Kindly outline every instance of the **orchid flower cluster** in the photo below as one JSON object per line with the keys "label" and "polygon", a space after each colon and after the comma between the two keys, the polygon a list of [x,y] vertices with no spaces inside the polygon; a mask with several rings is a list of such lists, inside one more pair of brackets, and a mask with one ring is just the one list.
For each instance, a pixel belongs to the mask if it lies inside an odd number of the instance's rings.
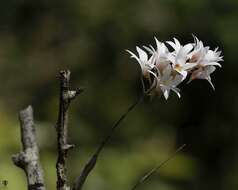
{"label": "orchid flower cluster", "polygon": [[[221,67],[220,61],[223,61],[223,56],[221,56],[221,51],[218,51],[218,48],[211,50],[209,46],[204,46],[203,42],[194,36],[194,42],[183,45],[174,37],[174,41],[168,41],[165,43],[158,41],[155,36],[156,49],[151,45],[142,47],[144,48],[136,47],[137,52],[138,56],[132,52],[128,50],[127,51],[131,56],[131,58],[135,58],[139,64],[141,68],[142,74],[143,79],[142,80],[144,91],[153,96],[158,95],[162,92],[166,100],[167,100],[171,91],[175,92],[180,99],[180,90],[177,86],[182,82],[190,75],[188,82],[190,82],[195,79],[204,79],[208,81],[213,89],[215,89],[213,84],[211,80],[210,74],[214,72],[217,66]],[[149,85],[146,92],[145,87],[145,81]],[[169,51],[168,47],[164,44],[171,46],[172,51]]]}

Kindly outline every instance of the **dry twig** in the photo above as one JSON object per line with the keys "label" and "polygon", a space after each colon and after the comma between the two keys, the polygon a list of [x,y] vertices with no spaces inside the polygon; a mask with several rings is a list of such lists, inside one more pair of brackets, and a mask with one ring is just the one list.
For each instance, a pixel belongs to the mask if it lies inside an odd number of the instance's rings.
{"label": "dry twig", "polygon": [[27,179],[28,186],[28,190],[45,190],[45,188],[43,176],[43,171],[40,162],[39,149],[37,143],[36,134],[34,126],[33,114],[33,110],[31,106],[28,106],[27,108],[21,111],[20,110],[19,116],[21,131],[21,139],[23,147],[23,151],[19,153],[12,156],[12,159],[15,165],[23,169],[25,172]]}
{"label": "dry twig", "polygon": [[67,184],[67,171],[66,162],[68,150],[74,147],[74,145],[68,144],[68,110],[70,103],[76,96],[82,92],[82,89],[70,90],[70,71],[60,71],[59,77],[60,81],[60,88],[59,107],[58,120],[56,126],[57,135],[58,157],[56,165],[57,175],[57,190],[69,190],[70,188]]}

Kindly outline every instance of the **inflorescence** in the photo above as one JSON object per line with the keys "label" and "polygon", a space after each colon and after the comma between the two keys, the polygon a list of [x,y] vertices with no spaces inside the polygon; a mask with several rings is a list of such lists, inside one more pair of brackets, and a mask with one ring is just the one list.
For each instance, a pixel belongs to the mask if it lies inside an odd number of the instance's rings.
{"label": "inflorescence", "polygon": [[[170,52],[165,43],[159,41],[155,38],[156,45],[156,49],[151,45],[147,46],[143,46],[143,49],[136,47],[137,52],[138,56],[128,50],[126,51],[130,53],[131,57],[136,59],[139,64],[141,68],[143,80],[142,81],[145,92],[152,96],[161,94],[161,91],[167,101],[171,90],[175,92],[181,98],[180,90],[177,86],[182,82],[190,75],[188,82],[190,82],[195,79],[204,79],[209,82],[213,89],[215,89],[213,83],[212,85],[210,74],[214,72],[216,68],[216,66],[221,67],[219,61],[223,61],[223,56],[221,56],[221,51],[218,51],[218,48],[211,50],[209,46],[204,46],[202,41],[201,41],[196,37],[194,35],[194,42],[185,45],[181,45],[179,41],[175,37],[173,41],[169,41],[165,42],[174,50]],[[147,84],[147,88],[145,87],[145,83]]]}

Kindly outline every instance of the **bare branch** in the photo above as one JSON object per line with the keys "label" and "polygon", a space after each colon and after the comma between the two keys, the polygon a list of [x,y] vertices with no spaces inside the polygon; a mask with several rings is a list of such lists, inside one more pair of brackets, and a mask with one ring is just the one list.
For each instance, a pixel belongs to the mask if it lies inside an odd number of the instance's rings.
{"label": "bare branch", "polygon": [[40,162],[39,149],[37,143],[36,134],[34,126],[33,114],[33,110],[31,106],[28,106],[27,108],[21,111],[20,110],[19,116],[21,131],[21,139],[23,147],[23,151],[19,153],[12,156],[12,159],[15,165],[23,169],[24,170],[27,177],[28,186],[28,190],[45,190],[45,188],[43,176],[43,171]]}
{"label": "bare branch", "polygon": [[101,152],[105,146],[111,138],[114,133],[115,130],[119,125],[126,117],[143,99],[145,95],[144,93],[143,95],[138,98],[135,103],[130,106],[126,111],[126,112],[121,115],[121,116],[112,127],[108,134],[102,141],[98,147],[95,152],[90,158],[86,164],[81,172],[79,177],[76,180],[73,186],[73,190],[81,190],[87,178],[90,173],[94,168],[97,162],[98,157]]}
{"label": "bare branch", "polygon": [[74,145],[72,145],[68,144],[68,110],[70,103],[76,96],[82,92],[82,89],[71,90],[69,82],[70,82],[70,71],[60,71],[59,75],[60,83],[60,88],[59,107],[58,120],[56,126],[57,135],[58,157],[56,165],[57,175],[57,190],[69,190],[70,188],[67,184],[67,172],[66,161],[68,150],[74,147]]}
{"label": "bare branch", "polygon": [[137,182],[133,187],[131,190],[135,190],[136,189],[142,184],[150,177],[159,169],[163,166],[169,161],[179,152],[187,145],[185,144],[183,144],[183,145],[179,147],[176,151],[165,160],[163,162],[152,169],[140,178]]}

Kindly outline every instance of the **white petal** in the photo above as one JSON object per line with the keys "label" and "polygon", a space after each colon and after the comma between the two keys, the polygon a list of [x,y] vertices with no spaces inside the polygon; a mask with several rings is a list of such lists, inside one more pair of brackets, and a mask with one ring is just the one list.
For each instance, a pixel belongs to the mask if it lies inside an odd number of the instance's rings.
{"label": "white petal", "polygon": [[166,41],[166,43],[170,45],[176,52],[177,49],[176,44],[174,42],[170,41]]}
{"label": "white petal", "polygon": [[204,66],[217,66],[222,67],[221,64],[220,64],[217,62],[207,62],[209,63],[205,63]]}
{"label": "white petal", "polygon": [[190,79],[189,82],[193,80],[194,79],[204,79],[208,81],[212,87],[214,89],[215,89],[213,83],[212,85],[210,74],[214,72],[216,68],[215,66],[208,66],[204,68],[201,68],[193,72],[193,74],[192,74]]}
{"label": "white petal", "polygon": [[147,61],[148,60],[148,56],[147,53],[137,46],[136,48],[139,55],[139,59],[142,61]]}
{"label": "white petal", "polygon": [[215,71],[216,67],[214,66],[208,66],[205,68],[209,75]]}
{"label": "white petal", "polygon": [[170,90],[164,90],[163,93],[164,96],[166,100],[167,100],[169,96]]}
{"label": "white petal", "polygon": [[150,70],[147,71],[150,73],[159,81],[159,79],[157,75],[153,72]]}
{"label": "white petal", "polygon": [[175,86],[179,85],[186,77],[187,76],[184,77],[183,75],[177,74],[174,78],[172,82],[172,85]]}
{"label": "white petal", "polygon": [[173,38],[177,47],[180,47],[181,46],[179,41],[177,40],[179,39]]}
{"label": "white petal", "polygon": [[187,74],[188,72],[184,70],[180,71],[175,70],[178,72],[178,73],[182,75],[182,82],[187,76]]}
{"label": "white petal", "polygon": [[212,86],[213,90],[215,90],[215,88],[212,82],[210,77],[209,76],[206,80],[208,81],[211,86]]}
{"label": "white petal", "polygon": [[168,53],[168,50],[164,43],[161,43],[161,53],[166,54]]}
{"label": "white petal", "polygon": [[183,70],[189,70],[195,67],[196,65],[197,67],[197,63],[187,63],[183,65]]}
{"label": "white petal", "polygon": [[156,51],[152,45],[149,45],[150,47],[153,51],[153,52],[157,52]]}
{"label": "white petal", "polygon": [[138,62],[140,62],[139,58],[132,52],[130,50],[126,50],[131,56],[131,58],[135,58]]}
{"label": "white petal", "polygon": [[192,35],[194,39],[194,43],[197,45],[199,43],[199,39],[193,34]]}
{"label": "white petal", "polygon": [[152,47],[143,46],[143,48],[149,52],[151,54],[155,53],[154,52],[153,49],[150,48]]}
{"label": "white petal", "polygon": [[157,52],[160,48],[162,43],[159,41],[158,40],[155,36],[154,38],[156,42],[157,50]]}
{"label": "white petal", "polygon": [[167,59],[172,63],[175,65],[176,63],[176,57],[171,53],[170,52],[167,56]]}
{"label": "white petal", "polygon": [[181,98],[181,96],[179,92],[179,89],[177,88],[173,88],[170,90],[172,90],[176,93],[179,98]]}
{"label": "white petal", "polygon": [[167,65],[164,69],[162,74],[163,76],[163,80],[169,80],[171,76],[171,73],[172,69],[170,65]]}
{"label": "white petal", "polygon": [[189,44],[186,44],[183,48],[183,50],[184,54],[188,54],[193,48],[193,46],[190,42]]}

